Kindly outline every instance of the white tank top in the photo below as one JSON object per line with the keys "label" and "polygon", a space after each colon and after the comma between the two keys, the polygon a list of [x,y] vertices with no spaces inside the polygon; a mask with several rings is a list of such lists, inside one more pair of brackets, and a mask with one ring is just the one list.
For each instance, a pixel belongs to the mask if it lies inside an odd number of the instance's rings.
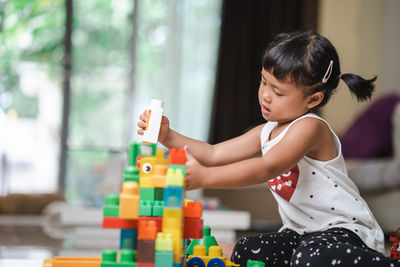
{"label": "white tank top", "polygon": [[334,138],[338,154],[334,159],[327,161],[319,161],[305,156],[289,171],[273,179],[269,180],[267,184],[278,203],[279,212],[283,223],[281,231],[286,228],[291,229],[302,235],[308,233],[324,230],[335,227],[342,227],[350,230],[359,236],[367,246],[384,254],[384,236],[381,229],[366,203],[360,196],[358,189],[348,175],[342,154],[340,141],[327,122],[315,114],[308,113],[291,122],[280,134],[271,140],[268,140],[271,132],[276,126],[278,122],[267,122],[261,131],[261,144],[263,156],[283,138],[293,123],[301,119],[309,117],[321,120],[327,124]]}

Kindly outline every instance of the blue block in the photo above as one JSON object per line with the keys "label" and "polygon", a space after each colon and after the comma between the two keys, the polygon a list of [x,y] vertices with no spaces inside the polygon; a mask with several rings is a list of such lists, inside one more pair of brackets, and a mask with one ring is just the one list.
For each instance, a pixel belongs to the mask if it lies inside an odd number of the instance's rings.
{"label": "blue block", "polygon": [[155,267],[173,267],[174,265],[174,255],[172,251],[156,251],[155,256]]}
{"label": "blue block", "polygon": [[175,263],[174,262],[173,267],[182,267],[182,263]]}
{"label": "blue block", "polygon": [[164,207],[171,208],[180,208],[182,207],[183,195],[183,188],[178,186],[169,186],[164,189]]}
{"label": "blue block", "polygon": [[120,249],[131,249],[136,250],[137,246],[137,229],[121,229],[120,240]]}

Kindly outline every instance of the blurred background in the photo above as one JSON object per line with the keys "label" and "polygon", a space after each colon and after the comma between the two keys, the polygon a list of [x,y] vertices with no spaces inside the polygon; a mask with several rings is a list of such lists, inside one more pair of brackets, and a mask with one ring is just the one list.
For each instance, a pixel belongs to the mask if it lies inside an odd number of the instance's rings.
{"label": "blurred background", "polygon": [[[351,72],[368,78],[378,75],[373,101],[390,93],[400,94],[399,13],[400,2],[396,0],[301,0],[264,0],[250,1],[228,0],[85,0],[0,0],[0,196],[45,194],[49,201],[39,202],[40,208],[19,208],[3,201],[3,213],[25,213],[40,212],[46,203],[54,199],[63,199],[70,205],[80,207],[102,207],[105,193],[118,193],[130,141],[142,141],[136,133],[136,124],[140,113],[147,108],[151,98],[163,99],[164,113],[171,119],[171,127],[185,135],[205,141],[216,143],[241,134],[251,127],[263,122],[258,106],[257,93],[263,51],[276,33],[314,28],[330,39],[340,55],[342,73]],[[249,210],[253,219],[279,221],[277,213],[269,209],[259,209],[258,202],[274,202],[263,187],[256,187],[249,190],[206,190],[203,194],[232,209]],[[338,134],[344,134],[371,103],[358,103],[341,82],[337,93],[321,113]]]}

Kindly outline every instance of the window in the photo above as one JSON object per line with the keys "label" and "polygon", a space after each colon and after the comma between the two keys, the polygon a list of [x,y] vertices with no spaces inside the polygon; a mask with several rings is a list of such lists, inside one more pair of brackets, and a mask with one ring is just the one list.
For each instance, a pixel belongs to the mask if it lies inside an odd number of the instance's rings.
{"label": "window", "polygon": [[[102,204],[104,193],[119,192],[128,145],[131,140],[142,142],[136,133],[138,116],[149,104],[152,97],[164,100],[165,114],[171,119],[171,127],[189,136],[203,140],[207,140],[215,74],[220,25],[220,12],[222,0],[185,1],[181,0],[86,0],[73,2],[74,9],[72,43],[72,58],[71,93],[67,144],[66,195],[69,202],[79,205],[97,206]],[[59,158],[62,95],[61,82],[63,51],[63,41],[65,30],[65,1],[0,1],[1,56],[0,71],[4,74],[0,81],[0,128],[6,127],[8,134],[0,133],[0,153],[2,157],[0,172],[1,186],[12,192],[39,192],[56,190]],[[32,172],[35,168],[41,172]]]}

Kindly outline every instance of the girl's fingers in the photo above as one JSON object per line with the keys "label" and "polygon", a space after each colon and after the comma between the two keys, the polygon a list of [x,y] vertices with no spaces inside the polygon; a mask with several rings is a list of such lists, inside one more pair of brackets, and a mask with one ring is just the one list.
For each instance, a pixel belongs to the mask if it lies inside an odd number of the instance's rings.
{"label": "girl's fingers", "polygon": [[146,127],[146,123],[145,123],[141,121],[140,121],[137,123],[138,127],[139,127],[143,129]]}
{"label": "girl's fingers", "polygon": [[141,114],[143,115],[140,115],[139,119],[144,122],[148,121],[147,120],[147,115]]}

